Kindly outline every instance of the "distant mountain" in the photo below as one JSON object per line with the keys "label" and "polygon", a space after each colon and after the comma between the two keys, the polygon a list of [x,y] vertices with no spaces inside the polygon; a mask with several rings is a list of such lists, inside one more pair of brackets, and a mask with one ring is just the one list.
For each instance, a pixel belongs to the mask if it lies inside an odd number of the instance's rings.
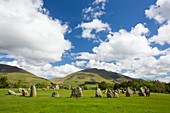
{"label": "distant mountain", "polygon": [[75,85],[91,82],[98,83],[104,81],[108,83],[116,83],[124,81],[129,81],[140,80],[142,79],[137,79],[126,76],[115,72],[107,71],[102,69],[90,68],[91,69],[87,69],[73,73],[65,77],[61,78],[55,78],[51,79],[51,81],[56,83],[59,84],[71,85]]}
{"label": "distant mountain", "polygon": [[39,77],[33,74],[22,69],[15,66],[6,65],[4,64],[0,64],[0,77],[3,76],[7,76],[9,82],[15,83],[19,80],[21,80],[25,83],[33,83],[31,84],[41,83],[43,82],[50,83],[50,81],[46,79]]}
{"label": "distant mountain", "polygon": [[15,66],[11,66],[3,64],[0,64],[0,73],[6,73],[17,72],[24,73],[28,73],[28,72]]}

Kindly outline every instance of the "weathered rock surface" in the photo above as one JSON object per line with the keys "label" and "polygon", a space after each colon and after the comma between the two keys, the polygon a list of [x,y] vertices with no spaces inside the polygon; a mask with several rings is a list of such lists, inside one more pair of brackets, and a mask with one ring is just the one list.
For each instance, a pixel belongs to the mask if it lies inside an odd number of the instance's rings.
{"label": "weathered rock surface", "polygon": [[83,97],[82,88],[78,87],[74,88],[72,88],[71,96],[69,97],[74,97],[78,98],[79,97]]}
{"label": "weathered rock surface", "polygon": [[19,88],[18,91],[20,93],[22,93],[22,89],[24,88]]}
{"label": "weathered rock surface", "polygon": [[23,88],[22,91],[22,96],[29,96],[29,95],[28,91]]}
{"label": "weathered rock surface", "polygon": [[113,98],[113,93],[109,88],[107,91],[107,98]]}
{"label": "weathered rock surface", "polygon": [[11,95],[16,95],[16,93],[12,90],[8,90],[8,94]]}
{"label": "weathered rock surface", "polygon": [[100,89],[101,88],[97,88],[96,90],[95,97],[102,97],[102,93]]}
{"label": "weathered rock surface", "polygon": [[54,86],[55,91],[56,90],[59,90],[61,88],[59,87],[61,86],[58,85]]}
{"label": "weathered rock surface", "polygon": [[133,94],[132,88],[131,90],[128,86],[126,89],[126,97],[131,97]]}
{"label": "weathered rock surface", "polygon": [[139,96],[145,96],[145,91],[144,87],[141,87],[139,90]]}
{"label": "weathered rock surface", "polygon": [[36,91],[36,87],[35,86],[31,86],[30,96],[32,97],[36,97],[37,95]]}
{"label": "weathered rock surface", "polygon": [[118,98],[119,96],[117,92],[113,92],[113,98]]}
{"label": "weathered rock surface", "polygon": [[56,91],[52,93],[52,97],[59,97],[59,95]]}

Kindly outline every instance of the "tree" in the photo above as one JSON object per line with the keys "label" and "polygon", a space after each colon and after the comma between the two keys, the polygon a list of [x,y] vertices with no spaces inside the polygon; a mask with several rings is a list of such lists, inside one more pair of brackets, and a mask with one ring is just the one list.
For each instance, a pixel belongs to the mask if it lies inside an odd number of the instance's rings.
{"label": "tree", "polygon": [[140,84],[138,83],[140,82],[135,81],[132,83],[132,87],[138,89],[139,89]]}
{"label": "tree", "polygon": [[113,84],[105,83],[107,82],[103,81],[102,82],[98,84],[98,87],[102,90],[106,90],[108,88],[113,88]]}
{"label": "tree", "polygon": [[161,93],[165,93],[166,91],[164,83],[160,82],[161,81],[156,81],[155,84],[158,89],[158,92]]}
{"label": "tree", "polygon": [[120,84],[119,83],[115,83],[114,86],[114,90],[119,89],[120,88]]}
{"label": "tree", "polygon": [[165,85],[166,93],[170,93],[170,83],[168,84],[166,83]]}
{"label": "tree", "polygon": [[35,85],[37,86],[35,87],[40,88],[45,88],[50,85],[48,82],[44,81]]}
{"label": "tree", "polygon": [[4,76],[0,78],[0,88],[4,88],[8,87],[9,83],[8,82],[8,78],[5,76]]}
{"label": "tree", "polygon": [[24,84],[22,80],[18,80],[17,84],[16,82],[16,87],[18,88],[23,87]]}

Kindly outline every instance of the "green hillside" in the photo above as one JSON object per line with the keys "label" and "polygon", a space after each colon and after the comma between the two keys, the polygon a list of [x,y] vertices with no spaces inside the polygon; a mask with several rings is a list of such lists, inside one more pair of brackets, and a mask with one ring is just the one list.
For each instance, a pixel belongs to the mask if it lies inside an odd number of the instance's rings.
{"label": "green hillside", "polygon": [[97,74],[92,73],[88,72],[83,72],[79,71],[81,72],[77,72],[69,75],[63,78],[57,78],[51,79],[51,81],[56,83],[58,84],[71,85],[75,86],[74,85],[84,84],[86,82],[98,82],[105,81],[109,83],[110,83],[112,82],[102,77]]}
{"label": "green hillside", "polygon": [[44,82],[49,83],[51,82],[48,80],[37,76],[22,69],[14,66],[4,65],[5,64],[0,64],[0,77],[5,76],[7,77],[9,82],[11,83],[15,83],[19,81],[20,80],[27,84],[27,83],[32,84],[40,83]]}
{"label": "green hillside", "polygon": [[74,85],[84,84],[85,82],[89,82],[98,83],[104,81],[107,83],[114,83],[124,81],[140,80],[138,79],[136,79],[128,77],[118,73],[106,71],[107,70],[101,70],[94,68],[90,68],[92,69],[88,69],[76,72],[69,75],[65,77],[61,78],[57,78],[51,79],[51,81],[56,83],[58,84],[71,85],[75,86]]}

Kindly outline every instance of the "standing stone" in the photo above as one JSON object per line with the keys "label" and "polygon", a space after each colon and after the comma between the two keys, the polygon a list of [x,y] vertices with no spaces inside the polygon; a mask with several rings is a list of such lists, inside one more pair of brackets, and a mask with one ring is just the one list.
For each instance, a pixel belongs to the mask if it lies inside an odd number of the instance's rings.
{"label": "standing stone", "polygon": [[109,88],[107,91],[107,98],[113,98],[113,93]]}
{"label": "standing stone", "polygon": [[59,85],[56,85],[55,89],[56,87],[56,90],[58,90],[60,89]]}
{"label": "standing stone", "polygon": [[22,89],[24,88],[19,88],[18,91],[20,93],[22,93]]}
{"label": "standing stone", "polygon": [[78,98],[79,97],[83,97],[82,89],[79,87],[75,88],[72,88],[72,92],[70,97],[74,97]]}
{"label": "standing stone", "polygon": [[125,92],[124,88],[121,93],[124,94]]}
{"label": "standing stone", "polygon": [[126,89],[126,97],[129,97],[133,95],[133,91],[128,87]]}
{"label": "standing stone", "polygon": [[82,88],[78,87],[77,86],[77,90],[78,94],[77,92],[78,96],[77,94],[78,97],[83,97]]}
{"label": "standing stone", "polygon": [[119,94],[120,92],[121,94],[121,90],[120,89],[116,89],[115,92]]}
{"label": "standing stone", "polygon": [[102,97],[102,93],[100,89],[101,88],[97,88],[95,95],[95,97]]}
{"label": "standing stone", "polygon": [[36,91],[36,87],[35,86],[31,86],[30,96],[32,97],[36,97],[37,95]]}
{"label": "standing stone", "polygon": [[145,96],[145,91],[144,87],[141,87],[139,90],[139,96]]}
{"label": "standing stone", "polygon": [[52,97],[59,97],[59,95],[56,91],[52,93]]}
{"label": "standing stone", "polygon": [[113,98],[118,98],[119,97],[118,93],[114,91],[113,94]]}
{"label": "standing stone", "polygon": [[49,90],[50,88],[50,86],[47,86],[46,89]]}
{"label": "standing stone", "polygon": [[22,96],[28,96],[29,95],[28,91],[23,88],[22,91]]}
{"label": "standing stone", "polygon": [[16,95],[16,93],[12,90],[8,90],[8,94],[11,95]]}
{"label": "standing stone", "polygon": [[76,88],[72,88],[72,90],[70,98],[74,97],[78,97],[77,96]]}

